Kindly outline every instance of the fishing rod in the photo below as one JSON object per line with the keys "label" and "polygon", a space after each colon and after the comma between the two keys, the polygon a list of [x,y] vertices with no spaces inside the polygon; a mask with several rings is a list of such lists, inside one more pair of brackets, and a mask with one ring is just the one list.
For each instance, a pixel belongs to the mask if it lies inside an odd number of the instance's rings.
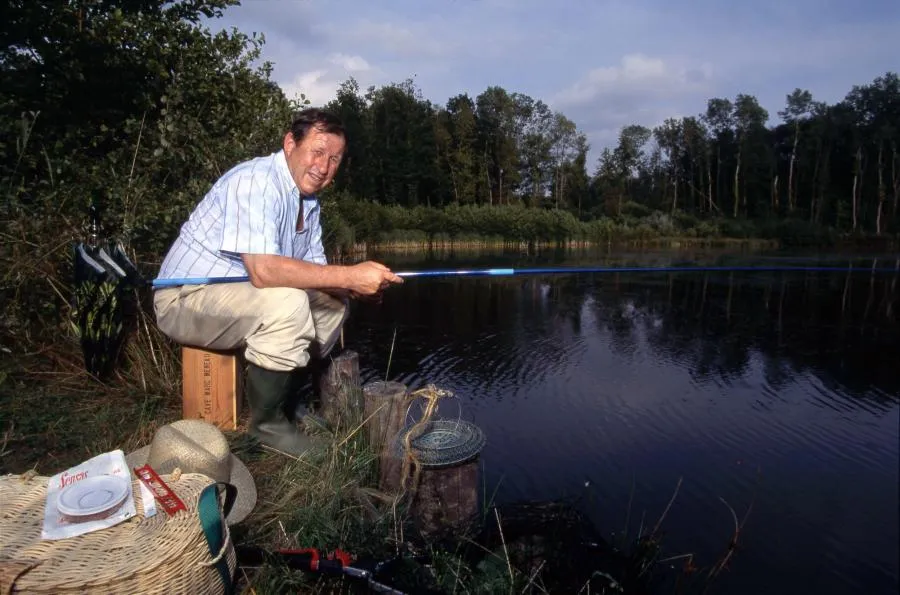
{"label": "fishing rod", "polygon": [[[604,266],[590,267],[554,267],[520,268],[452,269],[440,270],[406,271],[394,273],[401,278],[430,277],[506,276],[552,274],[615,273],[636,273],[641,272],[662,273],[701,272],[810,272],[871,273],[900,273],[900,269],[883,267],[794,266],[764,265],[760,266],[651,266],[617,267]],[[166,287],[186,285],[248,282],[249,276],[155,279],[152,283],[153,287]]]}

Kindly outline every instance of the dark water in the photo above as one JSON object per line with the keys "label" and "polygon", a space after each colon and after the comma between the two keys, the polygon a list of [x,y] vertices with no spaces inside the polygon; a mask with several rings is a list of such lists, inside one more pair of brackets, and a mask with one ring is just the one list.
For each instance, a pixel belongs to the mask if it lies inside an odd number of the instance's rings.
{"label": "dark water", "polygon": [[[446,402],[441,415],[472,419],[489,437],[482,456],[487,490],[500,502],[585,496],[584,510],[606,535],[622,530],[633,485],[631,532],[636,532],[642,514],[652,524],[661,515],[680,477],[683,483],[664,524],[668,554],[695,553],[697,566],[711,566],[727,545],[735,525],[723,499],[741,516],[753,502],[737,552],[728,570],[715,584],[718,593],[896,593],[898,581],[898,451],[900,415],[900,274],[759,272],[678,274],[641,272],[490,278],[418,278],[388,292],[382,305],[357,305],[346,333],[348,346],[360,352],[365,380],[385,377],[394,332],[397,336],[387,375],[415,389],[431,383],[453,391],[457,398]],[[585,253],[528,258],[506,255],[434,260],[379,256],[397,271],[439,268],[554,265],[783,264],[810,263],[776,256],[655,253],[611,256]],[[897,267],[899,256],[878,258],[878,266]],[[825,265],[847,265],[849,259],[833,257]],[[871,266],[872,259],[856,258],[855,266]]]}

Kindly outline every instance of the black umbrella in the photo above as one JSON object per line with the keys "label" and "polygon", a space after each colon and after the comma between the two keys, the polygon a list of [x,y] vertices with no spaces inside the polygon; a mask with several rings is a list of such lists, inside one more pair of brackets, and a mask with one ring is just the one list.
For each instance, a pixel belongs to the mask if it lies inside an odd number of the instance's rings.
{"label": "black umbrella", "polygon": [[100,225],[96,206],[92,203],[90,209],[91,213],[90,240],[77,242],[73,247],[74,276],[73,329],[80,341],[86,370],[101,380],[107,379],[114,370],[122,353],[127,331],[126,319],[134,310],[136,289],[145,283],[136,267],[126,254],[121,243],[108,240],[99,241]]}

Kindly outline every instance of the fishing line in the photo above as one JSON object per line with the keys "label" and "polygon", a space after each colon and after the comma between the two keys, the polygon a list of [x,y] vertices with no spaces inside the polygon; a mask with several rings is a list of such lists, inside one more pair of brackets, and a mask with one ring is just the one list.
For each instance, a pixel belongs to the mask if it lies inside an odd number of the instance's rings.
{"label": "fishing line", "polygon": [[[899,268],[873,267],[805,266],[765,265],[751,266],[650,266],[616,267],[605,266],[591,267],[553,267],[517,268],[455,269],[396,272],[400,278],[431,277],[506,276],[523,275],[601,273],[672,273],[695,272],[823,272],[846,273],[900,273]],[[152,283],[153,287],[166,287],[186,285],[246,282],[250,280],[248,276],[227,277],[154,279]]]}

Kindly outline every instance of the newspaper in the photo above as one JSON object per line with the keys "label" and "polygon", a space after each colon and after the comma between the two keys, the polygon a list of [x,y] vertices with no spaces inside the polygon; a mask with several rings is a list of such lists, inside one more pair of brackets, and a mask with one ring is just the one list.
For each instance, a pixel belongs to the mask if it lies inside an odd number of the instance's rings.
{"label": "newspaper", "polygon": [[[57,540],[80,535],[113,526],[132,517],[137,514],[132,485],[132,477],[122,450],[116,450],[101,454],[51,477],[48,482],[42,531],[42,538],[48,540]],[[69,516],[61,512],[58,507],[59,496],[64,489],[69,489],[80,481],[108,474],[128,479],[128,492],[123,502],[110,510],[90,516],[78,517]],[[145,516],[152,516],[156,513],[154,497],[146,487],[141,484],[141,502],[146,506]]]}

